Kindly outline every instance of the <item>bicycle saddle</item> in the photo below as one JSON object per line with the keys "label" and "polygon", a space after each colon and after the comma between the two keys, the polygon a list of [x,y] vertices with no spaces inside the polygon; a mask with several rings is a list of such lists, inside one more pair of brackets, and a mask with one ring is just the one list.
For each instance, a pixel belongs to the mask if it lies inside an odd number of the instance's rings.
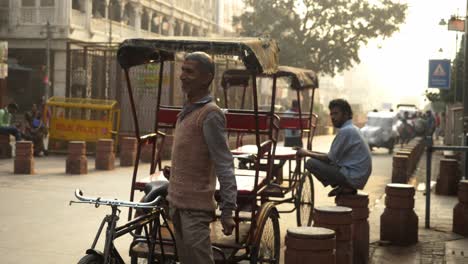
{"label": "bicycle saddle", "polygon": [[144,189],[145,195],[145,196],[142,201],[143,202],[148,202],[153,201],[156,197],[161,196],[165,197],[167,194],[168,187],[169,183],[168,181],[153,181],[155,182],[150,182],[146,184]]}

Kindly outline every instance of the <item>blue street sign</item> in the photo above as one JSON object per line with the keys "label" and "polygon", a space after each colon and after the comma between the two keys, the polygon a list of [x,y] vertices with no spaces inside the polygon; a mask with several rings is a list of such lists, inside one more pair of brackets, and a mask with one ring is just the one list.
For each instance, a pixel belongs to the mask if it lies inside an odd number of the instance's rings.
{"label": "blue street sign", "polygon": [[429,77],[428,86],[429,88],[450,89],[451,73],[451,65],[450,60],[429,60]]}

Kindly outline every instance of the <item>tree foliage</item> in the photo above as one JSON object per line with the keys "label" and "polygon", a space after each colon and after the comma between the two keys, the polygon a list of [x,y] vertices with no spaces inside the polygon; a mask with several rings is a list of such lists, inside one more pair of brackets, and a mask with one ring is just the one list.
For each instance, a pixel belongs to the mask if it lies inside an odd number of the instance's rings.
{"label": "tree foliage", "polygon": [[359,48],[371,39],[379,37],[385,38],[391,36],[405,20],[406,16],[407,5],[389,0],[244,0],[247,9],[241,16],[234,18],[234,23],[241,26],[242,30],[241,35],[246,36],[270,36],[278,41],[281,49],[280,56],[280,64],[309,68],[321,73],[333,75],[351,67],[355,63],[359,63]]}

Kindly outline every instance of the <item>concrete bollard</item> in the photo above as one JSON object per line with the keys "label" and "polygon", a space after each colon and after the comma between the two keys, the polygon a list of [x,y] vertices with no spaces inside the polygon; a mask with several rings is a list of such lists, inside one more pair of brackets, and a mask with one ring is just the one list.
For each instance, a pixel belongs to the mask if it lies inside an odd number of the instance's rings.
{"label": "concrete bollard", "polygon": [[112,139],[101,139],[97,142],[96,149],[96,153],[95,168],[98,170],[113,170],[115,165],[114,142]]}
{"label": "concrete bollard", "polygon": [[16,153],[14,163],[14,173],[17,174],[34,174],[34,166],[33,147],[33,143],[30,141],[19,141],[17,142],[16,143]]}
{"label": "concrete bollard", "polygon": [[315,227],[322,227],[331,229],[335,231],[336,235],[336,264],[353,264],[353,243],[352,236],[353,238],[352,219],[352,209],[348,207],[336,206],[325,206],[323,207],[318,207],[314,209],[314,214],[313,218]]}
{"label": "concrete bollard", "polygon": [[137,148],[137,139],[133,137],[123,137],[120,142],[120,166],[133,166],[135,163]]}
{"label": "concrete bollard", "polygon": [[393,156],[392,175],[392,183],[407,183],[408,176],[407,175],[408,170],[409,158],[407,155],[399,155],[397,154]]}
{"label": "concrete bollard", "polygon": [[11,158],[12,156],[12,148],[10,144],[10,136],[8,135],[0,134],[0,158]]}
{"label": "concrete bollard", "polygon": [[414,198],[415,190],[412,185],[404,184],[397,184],[391,183],[386,186],[386,192],[385,203],[386,207],[380,219],[380,239],[384,241],[389,241],[393,244],[398,245],[410,245],[418,242],[418,218],[413,209],[414,207]]}
{"label": "concrete bollard", "polygon": [[368,209],[369,199],[368,194],[364,192],[359,192],[355,195],[340,195],[335,198],[335,202],[338,206],[342,206],[352,208],[353,234],[352,238],[353,242],[353,259],[355,264],[367,264],[369,261],[369,246],[370,238],[368,217],[369,215],[369,207]]}
{"label": "concrete bollard", "polygon": [[152,149],[153,145],[151,144],[143,144],[141,150],[140,160],[145,163],[151,163],[152,155]]}
{"label": "concrete bollard", "polygon": [[83,141],[70,141],[68,144],[68,156],[66,162],[66,174],[87,174],[88,170],[87,164],[86,149],[86,143]]}
{"label": "concrete bollard", "polygon": [[459,178],[458,167],[458,161],[454,159],[440,159],[440,165],[439,176],[437,179],[436,194],[443,195],[457,195],[457,190]]}
{"label": "concrete bollard", "polygon": [[468,238],[468,180],[461,180],[458,185],[458,197],[459,203],[455,207],[453,211],[453,232],[464,236]]}
{"label": "concrete bollard", "polygon": [[415,168],[414,153],[411,148],[404,148],[406,149],[402,149],[395,154],[400,155],[405,155],[408,157],[407,174],[406,173],[407,179],[405,183],[408,182]]}
{"label": "concrete bollard", "polygon": [[288,228],[285,240],[286,249],[285,250],[285,264],[295,264],[312,263],[310,262],[325,264],[336,264],[336,257],[335,252],[336,244],[335,231],[326,228],[314,227],[296,227],[294,228]]}

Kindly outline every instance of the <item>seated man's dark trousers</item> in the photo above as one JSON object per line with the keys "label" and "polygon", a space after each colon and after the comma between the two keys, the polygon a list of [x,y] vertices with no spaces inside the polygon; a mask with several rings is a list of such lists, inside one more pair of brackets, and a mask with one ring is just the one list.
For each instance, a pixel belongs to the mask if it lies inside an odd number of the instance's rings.
{"label": "seated man's dark trousers", "polygon": [[21,134],[19,130],[15,127],[0,127],[0,134],[9,135],[13,135],[17,141],[21,140]]}
{"label": "seated man's dark trousers", "polygon": [[320,160],[313,158],[309,158],[305,164],[305,168],[313,174],[325,187],[329,185],[333,187],[340,186],[353,188],[347,180],[345,176],[340,172],[340,167],[336,165],[327,163]]}

